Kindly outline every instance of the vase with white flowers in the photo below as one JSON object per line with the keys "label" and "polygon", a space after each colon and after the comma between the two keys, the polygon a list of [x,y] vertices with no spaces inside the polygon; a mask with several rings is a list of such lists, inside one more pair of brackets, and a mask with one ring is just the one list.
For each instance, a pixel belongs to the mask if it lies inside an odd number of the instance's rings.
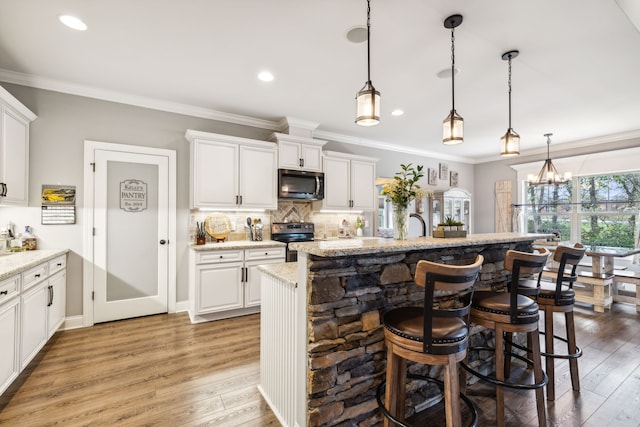
{"label": "vase with white flowers", "polygon": [[414,168],[411,163],[400,165],[401,171],[396,173],[392,182],[384,184],[382,188],[381,194],[386,196],[386,201],[391,202],[393,207],[394,234],[394,238],[398,240],[404,240],[408,238],[409,208],[409,203],[417,198],[422,198],[427,194],[418,184],[419,179],[424,176],[422,165],[418,165]]}

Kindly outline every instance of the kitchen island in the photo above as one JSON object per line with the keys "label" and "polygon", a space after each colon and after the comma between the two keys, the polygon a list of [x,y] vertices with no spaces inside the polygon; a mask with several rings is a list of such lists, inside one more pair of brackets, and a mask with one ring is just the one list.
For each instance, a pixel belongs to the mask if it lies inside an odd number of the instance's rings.
{"label": "kitchen island", "polygon": [[[381,320],[383,313],[395,307],[421,304],[425,292],[412,282],[416,264],[421,259],[452,264],[469,264],[481,253],[485,260],[475,288],[501,288],[507,283],[510,273],[503,268],[504,253],[510,249],[532,252],[532,242],[547,235],[512,233],[489,233],[449,239],[422,237],[401,241],[375,238],[358,238],[296,243],[291,246],[298,251],[297,267],[278,264],[262,267],[261,358],[261,392],[284,426],[328,426],[347,422],[355,424],[375,425],[381,420],[375,397],[376,388],[384,379],[386,361]],[[487,340],[483,331],[474,329],[472,340]]]}

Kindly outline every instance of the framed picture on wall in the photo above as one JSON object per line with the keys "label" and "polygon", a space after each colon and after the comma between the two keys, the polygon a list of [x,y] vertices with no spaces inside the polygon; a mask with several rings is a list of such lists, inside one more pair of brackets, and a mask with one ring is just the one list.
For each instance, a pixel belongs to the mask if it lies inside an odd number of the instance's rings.
{"label": "framed picture on wall", "polygon": [[434,168],[428,168],[428,184],[431,185],[437,185],[437,177],[438,173],[436,169]]}
{"label": "framed picture on wall", "polygon": [[450,174],[450,186],[453,187],[457,187],[458,185],[458,172],[454,171],[451,171]]}
{"label": "framed picture on wall", "polygon": [[448,179],[449,178],[448,169],[448,165],[445,163],[439,163],[439,179],[444,180]]}

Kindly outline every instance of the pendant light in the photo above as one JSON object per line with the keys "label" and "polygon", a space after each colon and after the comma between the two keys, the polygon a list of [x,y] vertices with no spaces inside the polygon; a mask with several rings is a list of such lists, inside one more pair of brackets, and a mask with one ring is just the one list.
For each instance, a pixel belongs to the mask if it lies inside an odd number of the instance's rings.
{"label": "pendant light", "polygon": [[549,150],[550,152],[550,136],[554,135],[551,133],[544,134],[547,139],[547,158],[537,177],[532,175],[528,176],[529,185],[534,186],[557,186],[566,184],[567,182],[571,180],[571,172],[566,172],[563,178],[561,177],[551,160]]}
{"label": "pendant light", "polygon": [[464,139],[464,121],[462,117],[458,115],[455,109],[455,42],[454,29],[462,23],[463,19],[462,15],[456,14],[446,18],[444,22],[444,27],[450,29],[451,29],[451,80],[452,102],[452,108],[449,115],[445,119],[443,122],[443,144],[450,145],[462,143]]}
{"label": "pendant light", "polygon": [[502,55],[502,60],[508,60],[508,86],[509,108],[509,126],[507,132],[501,138],[501,156],[506,157],[516,156],[520,154],[519,152],[520,138],[518,134],[512,129],[511,120],[511,94],[512,90],[511,85],[511,60],[519,55],[519,50],[513,50],[507,52]]}
{"label": "pendant light", "polygon": [[355,121],[357,125],[366,126],[370,126],[377,125],[380,121],[380,93],[373,87],[370,76],[370,0],[367,0],[367,80],[363,88],[357,93],[356,100],[357,116]]}

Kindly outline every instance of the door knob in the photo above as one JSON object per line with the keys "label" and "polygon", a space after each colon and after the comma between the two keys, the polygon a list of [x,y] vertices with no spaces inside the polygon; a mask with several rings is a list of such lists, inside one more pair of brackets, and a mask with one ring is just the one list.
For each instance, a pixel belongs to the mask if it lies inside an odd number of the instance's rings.
{"label": "door knob", "polygon": [[165,241],[167,240],[162,239],[158,242],[162,245],[163,245],[169,242]]}

